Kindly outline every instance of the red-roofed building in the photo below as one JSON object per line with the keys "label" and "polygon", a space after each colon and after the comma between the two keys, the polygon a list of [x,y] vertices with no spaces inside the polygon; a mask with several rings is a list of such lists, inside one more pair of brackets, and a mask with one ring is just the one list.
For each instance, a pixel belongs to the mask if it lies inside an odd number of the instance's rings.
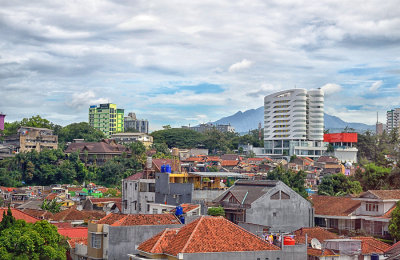
{"label": "red-roofed building", "polygon": [[197,257],[196,259],[275,259],[306,259],[305,245],[291,247],[291,253],[287,252],[283,252],[280,248],[270,243],[251,233],[222,217],[208,217],[204,216],[178,229],[166,229],[138,246],[139,255],[130,254],[130,259],[142,259],[146,258],[155,259],[161,258],[178,259],[190,259]]}
{"label": "red-roofed building", "polygon": [[[88,244],[86,257],[90,259],[102,259],[106,258],[111,259],[125,259],[128,253],[132,252],[139,244],[167,228],[177,228],[183,226],[175,215],[166,213],[164,214],[116,214],[112,213],[96,222],[90,222],[88,225]],[[82,252],[80,256],[84,256]]]}
{"label": "red-roofed building", "polygon": [[79,256],[74,252],[78,251],[82,251],[82,246],[84,252],[87,252],[87,248],[88,228],[86,227],[72,227],[68,228],[58,228],[58,233],[63,236],[66,237],[69,245],[69,249],[67,252],[67,259],[78,259]]}
{"label": "red-roofed building", "polygon": [[363,193],[358,197],[342,197],[328,196],[312,195],[310,199],[313,203],[315,214],[315,224],[319,226],[336,230],[343,234],[350,232],[348,231],[363,230],[366,234],[384,237],[388,235],[388,226],[391,218],[391,214],[395,207],[396,202],[400,200],[400,190],[370,190]]}
{"label": "red-roofed building", "polygon": [[[27,222],[28,223],[35,223],[40,220],[20,210],[13,208],[11,208],[12,215],[15,219],[19,220],[23,220]],[[0,221],[2,221],[3,217],[3,213],[4,211],[7,215],[8,208],[0,208]]]}

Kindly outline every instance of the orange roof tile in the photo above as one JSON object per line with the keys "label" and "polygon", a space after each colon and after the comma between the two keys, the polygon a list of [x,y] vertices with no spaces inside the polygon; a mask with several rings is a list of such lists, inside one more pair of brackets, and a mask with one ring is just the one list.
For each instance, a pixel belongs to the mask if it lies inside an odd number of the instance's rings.
{"label": "orange roof tile", "polygon": [[[20,210],[19,209],[11,208],[11,211],[14,218],[18,220],[24,220],[29,223],[34,223],[40,220],[36,218],[27,214]],[[0,222],[3,218],[3,211],[4,213],[4,210],[7,215],[8,208],[0,208]]]}
{"label": "orange roof tile", "polygon": [[340,237],[339,236],[320,227],[312,227],[310,228],[302,228],[295,231],[294,232],[296,243],[297,244],[304,244],[306,235],[307,233],[307,244],[311,243],[311,239],[315,238],[319,240],[322,244],[322,242],[328,239],[337,239]]}
{"label": "orange roof tile", "polygon": [[221,164],[221,166],[237,166],[239,163],[239,161],[235,160],[223,160]]}
{"label": "orange roof tile", "polygon": [[222,217],[216,217],[202,216],[189,224],[178,229],[168,229],[139,245],[138,250],[142,252],[164,254],[175,256],[181,253],[223,252],[240,251],[252,251],[279,250],[279,247],[272,245],[235,224]]}
{"label": "orange roof tile", "polygon": [[175,215],[171,214],[119,214],[111,213],[97,222],[97,224],[107,224],[113,226],[123,226],[146,225],[160,225],[177,224],[181,224],[179,220],[177,219]]}
{"label": "orange roof tile", "polygon": [[189,162],[187,161],[194,162],[204,162],[205,158],[203,157],[190,157],[182,161]]}
{"label": "orange roof tile", "polygon": [[45,210],[29,209],[23,209],[22,211],[25,213],[38,219],[51,219],[53,217],[53,213],[50,212]]}
{"label": "orange roof tile", "polygon": [[75,248],[76,246],[76,244],[81,244],[86,245],[88,244],[87,237],[85,238],[72,238],[68,240],[68,242],[71,248]]}
{"label": "orange roof tile", "polygon": [[352,198],[346,197],[325,196],[317,195],[312,195],[310,198],[313,203],[314,210],[316,215],[339,216],[348,216],[356,210],[361,205],[361,201],[357,200],[353,200]]}
{"label": "orange roof tile", "polygon": [[367,193],[371,193],[380,199],[385,200],[395,199],[394,200],[400,199],[400,189],[398,190],[369,190],[360,195],[360,197]]}
{"label": "orange roof tile", "polygon": [[76,208],[70,208],[68,209],[57,213],[53,216],[52,220],[57,221],[66,221],[83,220],[87,220],[100,219],[105,216],[106,213],[101,211],[88,211],[84,210],[80,211],[75,209]]}
{"label": "orange roof tile", "polygon": [[352,237],[352,239],[361,240],[362,242],[361,246],[362,248],[362,254],[365,255],[369,255],[373,253],[383,254],[383,253],[391,247],[390,245],[383,242],[379,240],[372,237]]}
{"label": "orange roof tile", "polygon": [[87,238],[88,236],[88,228],[86,227],[73,227],[71,228],[58,228],[58,232],[59,234],[69,238]]}
{"label": "orange roof tile", "polygon": [[94,204],[100,203],[113,202],[118,203],[116,202],[120,202],[123,200],[119,197],[105,197],[103,198],[90,198],[90,201]]}

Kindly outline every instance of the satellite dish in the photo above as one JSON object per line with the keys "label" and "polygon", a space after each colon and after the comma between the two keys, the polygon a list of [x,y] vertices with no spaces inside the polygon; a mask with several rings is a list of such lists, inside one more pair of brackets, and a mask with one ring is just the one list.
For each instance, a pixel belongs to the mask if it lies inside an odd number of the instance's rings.
{"label": "satellite dish", "polygon": [[318,239],[314,238],[312,239],[311,240],[311,246],[312,248],[321,250],[322,248],[321,244]]}

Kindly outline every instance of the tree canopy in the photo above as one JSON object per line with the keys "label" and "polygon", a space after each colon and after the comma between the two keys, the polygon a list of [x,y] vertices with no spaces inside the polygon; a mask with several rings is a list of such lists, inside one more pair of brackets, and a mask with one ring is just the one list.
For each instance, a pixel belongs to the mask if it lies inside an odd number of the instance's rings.
{"label": "tree canopy", "polygon": [[0,259],[10,260],[17,259],[59,259],[61,260],[66,259],[66,250],[67,246],[65,238],[58,233],[56,227],[45,220],[39,221],[33,224],[31,223],[27,223],[23,220],[15,220],[9,208],[7,215],[3,214],[3,218],[0,224]]}
{"label": "tree canopy", "polygon": [[103,132],[94,128],[91,126],[86,122],[81,122],[79,123],[73,123],[64,127],[59,130],[58,134],[58,138],[59,142],[64,142],[64,143],[73,141],[73,139],[83,139],[87,142],[97,142],[101,140],[102,139],[106,138]]}
{"label": "tree canopy", "polygon": [[324,177],[318,187],[318,194],[322,195],[337,196],[341,196],[349,194],[358,194],[362,192],[362,188],[359,182],[357,181],[352,180],[348,177],[340,173],[336,174],[334,174],[327,176]]}
{"label": "tree canopy", "polygon": [[400,202],[399,200],[396,204],[396,208],[392,211],[391,219],[389,222],[389,228],[388,226],[389,232],[393,238],[395,238],[398,242],[400,239]]}
{"label": "tree canopy", "polygon": [[269,180],[280,180],[291,188],[296,192],[305,198],[309,197],[305,188],[305,184],[306,172],[302,171],[295,172],[291,170],[285,170],[281,165],[277,167],[272,171],[268,173],[267,178]]}

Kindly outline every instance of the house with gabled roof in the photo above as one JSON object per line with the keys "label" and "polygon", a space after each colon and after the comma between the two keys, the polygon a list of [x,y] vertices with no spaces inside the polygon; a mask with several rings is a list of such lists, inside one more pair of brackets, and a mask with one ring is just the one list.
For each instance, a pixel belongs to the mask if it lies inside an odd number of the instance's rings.
{"label": "house with gabled roof", "polygon": [[126,259],[128,253],[136,253],[136,249],[139,244],[167,228],[177,228],[182,226],[182,225],[178,218],[173,214],[166,213],[162,214],[119,214],[111,213],[96,222],[88,222],[88,240],[86,254],[81,250],[81,257],[86,257],[89,259]]}
{"label": "house with gabled roof", "polygon": [[241,223],[268,226],[271,230],[279,232],[280,231],[291,232],[301,227],[309,227],[313,226],[314,215],[311,203],[305,199],[281,181],[269,180],[237,180],[235,184],[223,193],[213,201],[216,205],[220,205],[224,208],[227,219],[235,223]]}
{"label": "house with gabled roof", "polygon": [[232,260],[241,259],[274,259],[301,260],[306,259],[305,245],[301,245],[287,246],[282,249],[249,232],[233,223],[222,217],[218,217],[202,216],[196,220],[180,228],[166,229],[142,243],[137,247],[138,255],[133,252],[128,255],[131,260],[154,259],[206,259],[211,260],[228,259]]}
{"label": "house with gabled roof", "polygon": [[378,236],[384,237],[388,235],[388,227],[392,212],[396,206],[396,202],[400,200],[400,190],[369,190],[356,197],[340,197],[315,195],[311,196],[315,211],[315,221],[316,225],[333,229],[345,234],[350,231],[362,230],[368,234]]}

